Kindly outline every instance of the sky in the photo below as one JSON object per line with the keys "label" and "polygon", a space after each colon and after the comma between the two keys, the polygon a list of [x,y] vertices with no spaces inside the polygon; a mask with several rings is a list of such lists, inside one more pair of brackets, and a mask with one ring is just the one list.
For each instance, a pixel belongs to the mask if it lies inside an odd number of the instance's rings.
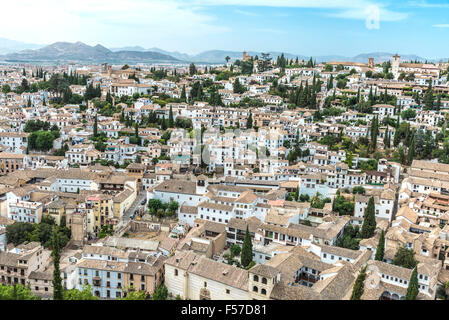
{"label": "sky", "polygon": [[157,47],[166,50],[194,54],[213,49],[240,51],[276,51],[308,56],[331,55],[354,56],[361,53],[380,52],[415,54],[425,58],[449,58],[449,0],[443,0],[39,0],[14,0],[1,3],[2,15],[0,22],[0,37],[29,43],[48,44],[60,41],[74,42],[81,41],[90,45],[101,44],[110,48],[138,45],[147,48]]}

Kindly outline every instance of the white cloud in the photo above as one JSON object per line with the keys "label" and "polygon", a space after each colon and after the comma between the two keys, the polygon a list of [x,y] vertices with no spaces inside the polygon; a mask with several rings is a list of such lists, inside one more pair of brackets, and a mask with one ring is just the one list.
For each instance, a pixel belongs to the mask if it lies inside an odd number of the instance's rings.
{"label": "white cloud", "polygon": [[[259,6],[272,7],[310,8],[327,9],[322,13],[340,18],[364,20],[368,18],[367,8],[376,4],[376,0],[39,0],[2,1],[2,15],[0,21],[0,37],[41,44],[48,44],[58,41],[82,41],[92,45],[100,43],[110,47],[126,45],[161,46],[168,50],[182,48],[195,51],[208,46],[210,40],[218,41],[226,36],[231,37],[232,22],[223,25],[218,24],[211,10],[212,6],[236,6],[235,13],[256,16],[257,14],[246,8]],[[383,5],[379,5],[380,21],[394,21],[404,19],[406,14],[392,11]]]}
{"label": "white cloud", "polygon": [[91,44],[102,42],[119,45],[125,41],[135,44],[138,39],[141,44],[143,38],[146,43],[157,43],[168,38],[179,38],[181,42],[191,38],[230,31],[230,28],[214,25],[214,18],[203,13],[197,9],[175,0],[53,0],[16,0],[2,3],[2,17],[0,21],[0,36],[12,39],[37,43],[46,44],[58,41],[85,41]]}
{"label": "white cloud", "polygon": [[222,5],[245,6],[281,7],[327,9],[331,9],[336,12],[329,13],[326,15],[338,18],[362,20],[366,20],[372,16],[373,8],[379,11],[381,21],[397,21],[405,19],[409,16],[407,13],[398,12],[387,9],[386,5],[378,3],[374,0],[193,0],[196,4],[207,5]]}
{"label": "white cloud", "polygon": [[449,4],[445,3],[430,3],[426,1],[422,0],[420,1],[411,1],[409,2],[409,6],[411,6],[421,8],[449,8]]}
{"label": "white cloud", "polygon": [[247,16],[251,16],[256,17],[260,15],[258,14],[253,12],[242,10],[236,9],[235,12],[239,14]]}
{"label": "white cloud", "polygon": [[437,24],[433,25],[433,27],[438,28],[449,28],[449,24]]}

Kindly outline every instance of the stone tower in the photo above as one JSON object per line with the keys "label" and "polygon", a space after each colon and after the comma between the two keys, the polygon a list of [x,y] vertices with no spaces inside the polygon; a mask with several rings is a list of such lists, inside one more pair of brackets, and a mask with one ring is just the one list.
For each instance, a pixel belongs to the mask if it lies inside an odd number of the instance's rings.
{"label": "stone tower", "polygon": [[392,72],[394,76],[395,79],[397,80],[399,77],[400,58],[401,57],[397,54],[395,54],[393,57],[391,65],[392,65]]}
{"label": "stone tower", "polygon": [[87,235],[86,232],[86,226],[85,215],[80,213],[73,213],[73,214],[70,218],[70,223],[72,239],[73,244],[79,247],[81,247],[84,245],[85,241],[84,241]]}
{"label": "stone tower", "polygon": [[369,58],[368,61],[368,67],[370,68],[374,68],[375,64],[374,63],[374,58]]}

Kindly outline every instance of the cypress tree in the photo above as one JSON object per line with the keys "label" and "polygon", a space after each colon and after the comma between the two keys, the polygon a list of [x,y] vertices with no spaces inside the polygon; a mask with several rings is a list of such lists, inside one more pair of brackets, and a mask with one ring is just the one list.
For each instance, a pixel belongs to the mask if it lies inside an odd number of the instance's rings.
{"label": "cypress tree", "polygon": [[164,132],[167,128],[167,122],[166,124],[165,116],[163,116],[161,126],[162,130],[164,130]]}
{"label": "cypress tree", "polygon": [[169,126],[170,128],[174,128],[174,122],[173,115],[172,106],[170,106],[169,115]]}
{"label": "cypress tree", "polygon": [[95,117],[93,132],[94,137],[97,137],[98,133],[98,127],[97,118],[97,114]]}
{"label": "cypress tree", "polygon": [[415,138],[414,133],[413,135],[410,146],[408,150],[407,159],[408,164],[409,164],[410,166],[413,161],[415,154]]}
{"label": "cypress tree", "polygon": [[416,300],[416,298],[419,292],[418,285],[418,280],[417,265],[413,270],[409,283],[405,299],[408,300]]}
{"label": "cypress tree", "polygon": [[186,93],[186,88],[184,84],[183,86],[180,99],[184,102],[188,101],[187,100]]}
{"label": "cypress tree", "polygon": [[425,109],[428,110],[432,110],[433,108],[434,98],[433,94],[432,83],[430,79],[429,85],[425,94]]}
{"label": "cypress tree", "polygon": [[363,239],[365,239],[373,237],[376,228],[375,209],[374,201],[374,197],[370,197],[367,207],[365,210],[364,219],[361,231],[361,235]]}
{"label": "cypress tree", "polygon": [[60,260],[60,253],[59,232],[58,227],[54,227],[53,231],[52,242],[52,248],[53,246],[52,254],[54,266],[53,279],[53,300],[63,300],[63,291],[61,273],[59,266]]}
{"label": "cypress tree", "polygon": [[107,92],[106,99],[106,101],[112,105],[113,103],[112,97],[110,93],[111,92]]}
{"label": "cypress tree", "polygon": [[251,129],[253,127],[253,123],[252,114],[250,111],[247,121],[247,129]]}
{"label": "cypress tree", "polygon": [[394,147],[397,147],[399,145],[400,139],[399,131],[400,123],[400,117],[399,114],[396,122],[396,128],[394,137],[393,142]]}
{"label": "cypress tree", "polygon": [[389,126],[387,121],[387,125],[385,133],[384,139],[383,141],[386,149],[389,148],[390,148],[390,141]]}
{"label": "cypress tree", "polygon": [[361,300],[364,290],[364,282],[366,278],[366,266],[362,268],[354,284],[353,290],[351,295],[350,300]]}
{"label": "cypress tree", "polygon": [[375,260],[380,261],[382,261],[384,256],[385,246],[385,241],[384,232],[382,229],[378,244],[376,249]]}
{"label": "cypress tree", "polygon": [[374,117],[371,124],[371,144],[372,152],[375,152],[377,148],[377,144],[378,126],[378,119],[376,115],[375,119]]}
{"label": "cypress tree", "polygon": [[253,260],[253,256],[252,245],[251,237],[247,226],[245,235],[242,247],[241,258],[241,263],[243,267],[247,267]]}

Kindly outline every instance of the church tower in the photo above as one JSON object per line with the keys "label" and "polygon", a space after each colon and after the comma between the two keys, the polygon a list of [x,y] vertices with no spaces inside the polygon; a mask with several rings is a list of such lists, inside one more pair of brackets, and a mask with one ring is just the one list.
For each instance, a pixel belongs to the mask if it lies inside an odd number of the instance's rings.
{"label": "church tower", "polygon": [[399,77],[400,57],[398,54],[395,54],[393,57],[391,65],[392,65],[392,72],[396,81]]}
{"label": "church tower", "polygon": [[201,195],[205,195],[207,193],[207,189],[208,185],[207,177],[203,175],[201,175],[196,178],[196,193]]}

